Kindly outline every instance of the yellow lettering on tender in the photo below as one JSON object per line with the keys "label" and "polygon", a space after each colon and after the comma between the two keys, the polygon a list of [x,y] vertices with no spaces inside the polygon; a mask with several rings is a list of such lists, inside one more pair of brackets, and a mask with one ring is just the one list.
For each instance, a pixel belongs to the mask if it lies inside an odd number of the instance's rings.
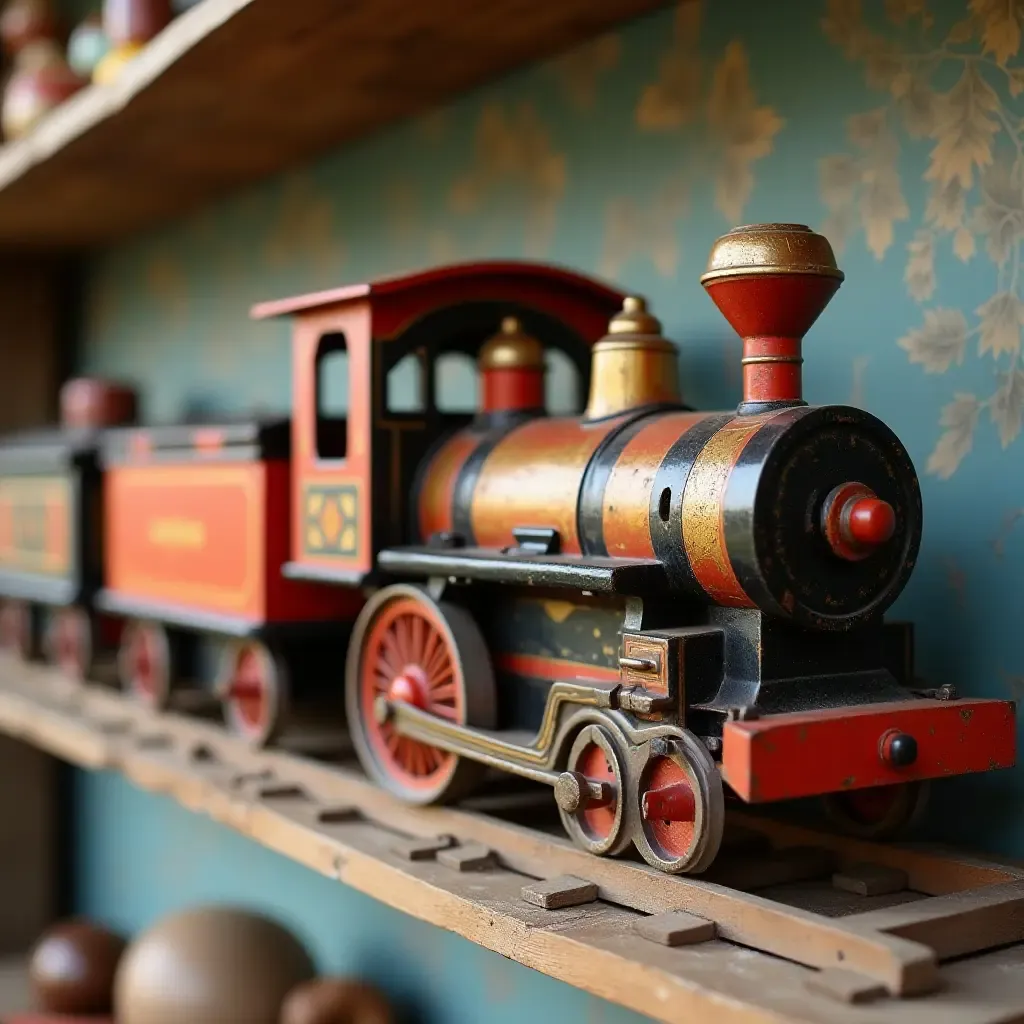
{"label": "yellow lettering on tender", "polygon": [[170,518],[154,519],[150,524],[148,534],[150,542],[156,546],[192,549],[202,549],[206,542],[206,531],[204,522],[196,520]]}

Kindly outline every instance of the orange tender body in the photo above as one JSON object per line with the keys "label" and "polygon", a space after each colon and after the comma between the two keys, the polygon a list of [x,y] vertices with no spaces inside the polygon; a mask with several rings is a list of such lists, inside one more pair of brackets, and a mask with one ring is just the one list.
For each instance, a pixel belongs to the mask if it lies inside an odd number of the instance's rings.
{"label": "orange tender body", "polygon": [[284,460],[205,464],[192,458],[187,462],[116,465],[107,470],[106,530],[108,589],[122,596],[248,619],[253,622],[322,620],[341,615],[352,599],[345,591],[284,579],[280,569],[287,557],[289,504],[289,463]]}

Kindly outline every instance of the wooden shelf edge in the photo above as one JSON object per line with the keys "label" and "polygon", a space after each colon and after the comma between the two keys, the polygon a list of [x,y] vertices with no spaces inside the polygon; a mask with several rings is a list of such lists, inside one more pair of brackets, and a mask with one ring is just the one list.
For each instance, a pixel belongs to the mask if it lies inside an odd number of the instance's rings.
{"label": "wooden shelf edge", "polygon": [[[894,1024],[926,1024],[921,1001],[889,998],[864,1006],[840,1002],[807,988],[816,971],[721,939],[671,949],[638,936],[636,926],[648,914],[685,909],[685,899],[724,898],[726,907],[741,908],[746,900],[753,915],[778,907],[772,928],[791,928],[804,944],[832,939],[855,955],[866,940],[884,958],[886,944],[826,918],[705,883],[666,878],[631,863],[591,858],[558,837],[462,810],[411,808],[392,800],[350,770],[326,766],[282,752],[252,752],[214,726],[173,715],[151,715],[98,688],[81,689],[46,671],[0,661],[0,730],[83,767],[115,769],[139,787],[164,794],[287,857],[386,904],[584,990],[664,1022],[863,1024],[883,1018]],[[967,1006],[969,1024],[995,1024],[1011,1012],[1024,1014],[1024,969],[1013,986],[998,954],[986,954],[942,968],[944,990],[927,1000],[928,1014]],[[899,854],[910,872],[938,877],[940,863],[959,878],[957,889],[985,884],[989,893],[1024,888],[1024,873],[1012,867],[911,850]],[[523,885],[556,874],[576,875],[598,885],[598,900],[583,906],[550,912],[522,899]],[[494,865],[486,871],[461,872],[441,859],[410,860],[408,844],[441,836],[457,846],[484,847],[494,853]],[[783,846],[807,838],[799,830],[784,837]],[[728,914],[716,920],[721,936],[729,929]],[[1017,944],[1014,963],[1024,966],[1024,946]],[[840,859],[858,858],[863,851],[855,848]]]}

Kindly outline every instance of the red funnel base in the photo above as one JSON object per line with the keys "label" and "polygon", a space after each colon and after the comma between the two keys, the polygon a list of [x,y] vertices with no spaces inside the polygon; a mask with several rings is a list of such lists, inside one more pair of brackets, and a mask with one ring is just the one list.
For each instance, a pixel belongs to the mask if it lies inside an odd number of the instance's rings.
{"label": "red funnel base", "polygon": [[802,403],[801,343],[803,336],[821,313],[840,285],[838,277],[791,273],[725,277],[706,282],[705,287],[718,308],[743,339],[743,375],[744,405],[787,403]]}

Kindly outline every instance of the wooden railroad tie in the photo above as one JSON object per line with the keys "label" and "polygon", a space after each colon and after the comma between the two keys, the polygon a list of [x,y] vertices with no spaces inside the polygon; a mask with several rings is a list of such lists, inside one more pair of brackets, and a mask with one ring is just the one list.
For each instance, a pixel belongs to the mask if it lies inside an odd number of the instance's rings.
{"label": "wooden railroad tie", "polygon": [[393,843],[391,847],[393,852],[409,861],[423,861],[436,859],[438,853],[454,845],[455,841],[451,835],[442,835],[428,838],[416,837],[401,839]]}
{"label": "wooden railroad tie", "polygon": [[445,866],[461,872],[484,871],[496,866],[497,862],[493,851],[480,843],[471,842],[466,844],[449,847],[437,852],[437,861]]}
{"label": "wooden railroad tie", "polygon": [[878,864],[864,863],[836,872],[832,877],[832,883],[835,888],[865,897],[887,895],[905,891],[908,887],[908,877],[906,871]]}
{"label": "wooden railroad tie", "polygon": [[545,909],[563,909],[582,905],[596,901],[598,894],[598,885],[573,876],[564,875],[558,877],[529,884],[522,888],[521,895],[526,902]]}
{"label": "wooden railroad tie", "polygon": [[317,810],[316,819],[319,824],[327,825],[340,824],[361,819],[363,816],[355,806],[340,806],[324,807]]}
{"label": "wooden railroad tie", "polygon": [[852,1004],[864,1004],[888,996],[886,986],[876,980],[851,971],[834,968],[829,968],[816,972],[806,981],[805,986],[812,993],[826,996],[841,1002]]}
{"label": "wooden railroad tie", "polygon": [[653,942],[672,947],[702,943],[716,938],[717,929],[714,922],[682,911],[651,915],[638,920],[634,929],[640,936]]}

